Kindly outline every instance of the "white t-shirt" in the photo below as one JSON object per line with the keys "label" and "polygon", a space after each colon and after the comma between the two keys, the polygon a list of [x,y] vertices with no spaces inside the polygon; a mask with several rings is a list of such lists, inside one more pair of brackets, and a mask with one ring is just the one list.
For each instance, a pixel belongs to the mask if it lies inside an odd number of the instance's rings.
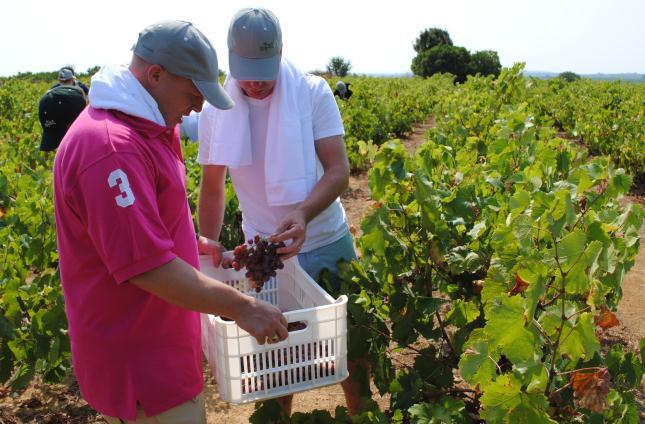
{"label": "white t-shirt", "polygon": [[[229,173],[241,207],[243,220],[242,227],[247,239],[257,234],[266,237],[274,233],[284,217],[298,206],[297,204],[281,206],[269,206],[265,189],[265,158],[266,136],[271,96],[261,100],[244,97],[249,106],[252,154],[253,162],[248,166],[229,168]],[[324,79],[311,75],[306,78],[311,90],[313,133],[315,140],[336,135],[344,135],[342,120],[333,94]],[[306,240],[300,252],[307,252],[329,244],[343,237],[348,230],[345,212],[338,197],[331,205],[310,221],[307,227]],[[317,160],[319,180],[323,173],[322,165]]]}

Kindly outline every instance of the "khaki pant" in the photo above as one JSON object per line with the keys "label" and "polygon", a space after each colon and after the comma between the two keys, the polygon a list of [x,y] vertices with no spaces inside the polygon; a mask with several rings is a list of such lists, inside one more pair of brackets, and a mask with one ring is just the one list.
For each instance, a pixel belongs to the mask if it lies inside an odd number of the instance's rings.
{"label": "khaki pant", "polygon": [[147,417],[140,406],[137,410],[137,417],[136,421],[132,421],[110,417],[103,415],[104,419],[110,424],[122,424],[126,423],[147,424],[206,424],[205,402],[203,392],[200,395],[176,407],[151,417]]}

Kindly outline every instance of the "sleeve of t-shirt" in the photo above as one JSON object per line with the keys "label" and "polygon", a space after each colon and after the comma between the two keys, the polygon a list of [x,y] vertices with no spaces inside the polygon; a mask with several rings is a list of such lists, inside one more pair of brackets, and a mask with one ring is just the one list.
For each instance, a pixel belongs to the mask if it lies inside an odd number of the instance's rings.
{"label": "sleeve of t-shirt", "polygon": [[198,163],[201,165],[206,165],[210,164],[211,139],[212,135],[214,117],[216,110],[211,104],[207,104],[200,114],[197,127],[198,127],[198,134],[197,136],[199,141],[198,158]]}
{"label": "sleeve of t-shirt", "polygon": [[312,86],[312,103],[314,141],[327,137],[339,135],[344,135],[344,129],[342,119],[334,95],[326,81],[320,77],[310,76],[310,83]]}
{"label": "sleeve of t-shirt", "polygon": [[73,196],[81,218],[87,227],[87,232],[102,261],[117,282],[122,283],[133,277],[163,265],[176,257],[172,250],[174,244],[160,216],[156,196],[155,169],[139,155],[135,153],[114,153],[92,165],[81,174]]}

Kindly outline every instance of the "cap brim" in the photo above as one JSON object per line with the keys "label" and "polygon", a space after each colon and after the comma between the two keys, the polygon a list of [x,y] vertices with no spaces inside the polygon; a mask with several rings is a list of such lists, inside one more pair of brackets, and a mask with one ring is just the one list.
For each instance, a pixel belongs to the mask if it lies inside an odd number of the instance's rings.
{"label": "cap brim", "polygon": [[41,142],[39,148],[40,151],[52,151],[56,149],[60,144],[65,134],[64,131],[61,135],[57,132],[51,132],[43,131]]}
{"label": "cap brim", "polygon": [[231,74],[237,81],[267,81],[276,80],[278,75],[281,59],[280,53],[268,58],[247,58],[240,56],[229,50],[229,65]]}
{"label": "cap brim", "polygon": [[219,109],[231,109],[235,104],[230,97],[218,82],[206,81],[198,81],[192,80],[197,88],[204,97],[210,104]]}

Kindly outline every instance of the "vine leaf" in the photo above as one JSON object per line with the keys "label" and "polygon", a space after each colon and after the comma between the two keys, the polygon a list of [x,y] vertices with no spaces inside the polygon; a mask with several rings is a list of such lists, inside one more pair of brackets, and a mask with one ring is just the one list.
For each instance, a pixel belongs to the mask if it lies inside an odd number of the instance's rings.
{"label": "vine leaf", "polygon": [[615,314],[603,307],[601,310],[601,314],[595,319],[595,324],[605,330],[615,326],[618,326],[620,323]]}
{"label": "vine leaf", "polygon": [[535,335],[530,331],[525,328],[524,307],[523,297],[515,296],[503,298],[499,301],[494,303],[486,313],[486,318],[487,322],[484,328],[487,343],[497,351],[504,354],[514,364],[521,363],[531,359],[537,352]]}
{"label": "vine leaf", "polygon": [[482,329],[475,329],[471,334],[459,363],[459,369],[461,377],[471,384],[482,387],[487,385],[495,378],[496,372],[496,364],[499,359],[499,354],[494,351],[489,351],[489,346],[487,336]]}
{"label": "vine leaf", "polygon": [[606,368],[598,368],[600,369],[589,371],[577,371],[572,373],[571,380],[574,392],[574,398],[578,406],[586,408],[594,412],[603,413],[607,402],[607,397],[610,387],[610,374]]}
{"label": "vine leaf", "polygon": [[514,287],[510,290],[509,295],[510,296],[511,296],[525,292],[529,285],[528,282],[521,278],[519,274],[515,274],[515,283]]}
{"label": "vine leaf", "polygon": [[455,424],[462,423],[467,423],[471,421],[466,416],[465,405],[463,401],[448,397],[443,397],[431,403],[418,403],[409,408],[409,412],[415,423],[422,424],[437,424],[450,422]]}

